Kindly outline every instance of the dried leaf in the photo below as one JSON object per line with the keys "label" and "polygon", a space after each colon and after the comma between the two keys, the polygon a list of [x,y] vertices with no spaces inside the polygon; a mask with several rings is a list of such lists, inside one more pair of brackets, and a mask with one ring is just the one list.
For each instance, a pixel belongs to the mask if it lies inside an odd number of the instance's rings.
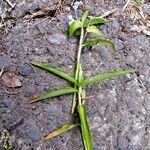
{"label": "dried leaf", "polygon": [[59,135],[72,129],[80,125],[78,124],[64,124],[64,125],[55,130],[46,136],[42,138],[39,142],[39,143],[44,142],[53,138],[54,137],[58,136]]}
{"label": "dried leaf", "polygon": [[21,87],[21,85],[22,85],[20,80],[13,75],[12,73],[8,72],[7,72],[3,74],[2,77],[3,83],[8,87],[13,87],[11,88],[17,87]]}

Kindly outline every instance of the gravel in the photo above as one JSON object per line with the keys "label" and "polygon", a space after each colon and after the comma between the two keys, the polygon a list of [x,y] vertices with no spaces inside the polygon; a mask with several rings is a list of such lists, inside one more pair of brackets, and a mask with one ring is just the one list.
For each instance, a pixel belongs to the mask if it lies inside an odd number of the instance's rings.
{"label": "gravel", "polygon": [[120,135],[118,135],[117,140],[117,149],[120,150],[126,150],[128,146],[128,141],[124,136]]}
{"label": "gravel", "polygon": [[135,63],[135,59],[132,55],[128,55],[126,59],[126,64],[130,66],[131,66]]}
{"label": "gravel", "polygon": [[31,66],[26,63],[22,64],[19,68],[19,73],[23,76],[28,76],[33,73],[33,70]]}
{"label": "gravel", "polygon": [[58,45],[64,44],[66,41],[66,36],[58,33],[54,34],[51,34],[48,38],[48,40],[51,44]]}
{"label": "gravel", "polygon": [[28,124],[27,131],[26,129],[25,133],[30,139],[31,137],[31,140],[35,142],[35,141],[39,140],[42,136],[42,135],[39,129],[36,124],[31,122],[32,123]]}
{"label": "gravel", "polygon": [[122,40],[118,39],[115,39],[114,42],[116,45],[117,50],[121,50],[125,48],[125,47]]}

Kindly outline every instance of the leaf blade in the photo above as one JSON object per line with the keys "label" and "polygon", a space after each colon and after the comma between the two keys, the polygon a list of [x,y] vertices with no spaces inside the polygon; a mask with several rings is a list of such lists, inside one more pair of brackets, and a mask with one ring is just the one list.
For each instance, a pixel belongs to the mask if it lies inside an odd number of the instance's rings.
{"label": "leaf blade", "polygon": [[91,25],[93,26],[88,26],[86,30],[87,30],[87,33],[93,33],[99,36],[103,37],[103,35],[101,31],[95,26]]}
{"label": "leaf blade", "polygon": [[77,80],[74,79],[74,78],[67,74],[61,71],[50,66],[46,64],[33,62],[28,62],[31,64],[42,69],[52,73],[68,81],[72,83],[77,84]]}
{"label": "leaf blade", "polygon": [[83,47],[96,44],[109,44],[112,48],[115,53],[115,48],[116,50],[115,46],[116,45],[112,42],[108,40],[104,39],[103,39],[93,38],[95,39],[88,40],[83,43],[82,46]]}
{"label": "leaf blade", "polygon": [[46,136],[42,138],[42,139],[38,141],[39,143],[44,142],[53,138],[54,137],[58,136],[59,135],[72,129],[80,125],[78,124],[64,124],[64,125],[58,128]]}
{"label": "leaf blade", "polygon": [[89,12],[89,10],[86,10],[83,14],[81,18],[81,22],[83,26],[84,24],[84,23],[88,16]]}
{"label": "leaf blade", "polygon": [[30,103],[34,103],[45,99],[54,97],[67,94],[73,93],[79,91],[77,89],[73,88],[62,88],[54,91],[48,92],[36,97],[33,99],[32,100]]}
{"label": "leaf blade", "polygon": [[81,22],[78,20],[73,20],[69,27],[69,38],[71,38],[76,30],[82,26]]}
{"label": "leaf blade", "polygon": [[136,70],[124,70],[126,71],[120,70],[122,71],[115,71],[106,73],[99,75],[94,76],[89,78],[89,79],[84,80],[79,86],[85,87],[87,85],[101,81],[105,81],[104,80],[119,76],[128,74],[129,73],[134,73],[138,71]]}
{"label": "leaf blade", "polygon": [[87,18],[84,22],[84,25],[82,26],[86,26],[85,27],[89,25],[93,25],[102,24],[108,23],[106,22],[108,21],[103,18],[93,18],[89,20]]}

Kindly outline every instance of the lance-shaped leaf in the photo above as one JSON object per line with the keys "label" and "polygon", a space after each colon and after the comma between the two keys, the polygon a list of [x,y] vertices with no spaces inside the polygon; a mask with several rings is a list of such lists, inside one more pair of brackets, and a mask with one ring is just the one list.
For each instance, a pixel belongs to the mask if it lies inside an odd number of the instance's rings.
{"label": "lance-shaped leaf", "polygon": [[99,36],[103,37],[103,35],[101,31],[95,26],[91,25],[93,26],[88,26],[86,30],[87,30],[88,33],[93,33]]}
{"label": "lance-shaped leaf", "polygon": [[108,21],[103,18],[93,18],[90,20],[87,19],[86,21],[85,19],[84,26],[92,25],[103,24],[108,23],[106,22]]}
{"label": "lance-shaped leaf", "polygon": [[89,10],[88,10],[84,12],[81,18],[81,21],[82,25],[83,25],[88,16],[89,12]]}
{"label": "lance-shaped leaf", "polygon": [[93,38],[95,39],[88,40],[83,43],[82,46],[83,47],[96,44],[108,44],[112,47],[113,51],[115,51],[115,47],[114,43],[108,40],[104,39]]}
{"label": "lance-shaped leaf", "polygon": [[66,88],[63,88],[53,91],[43,94],[34,98],[31,102],[32,103],[40,101],[45,99],[54,97],[66,94],[77,92],[78,90],[74,88],[68,88],[70,87]]}
{"label": "lance-shaped leaf", "polygon": [[49,134],[41,139],[42,140],[38,141],[39,143],[44,142],[53,138],[54,137],[58,136],[59,135],[72,129],[80,125],[78,124],[67,124],[63,125],[62,127],[60,127]]}
{"label": "lance-shaped leaf", "polygon": [[82,26],[81,22],[78,20],[73,20],[69,27],[69,38],[71,38],[75,31]]}
{"label": "lance-shaped leaf", "polygon": [[72,83],[77,84],[77,80],[74,79],[74,78],[63,72],[50,66],[46,64],[38,63],[34,62],[30,62],[30,64],[31,64],[42,69],[52,73],[68,81]]}
{"label": "lance-shaped leaf", "polygon": [[126,71],[122,70],[120,71],[115,71],[106,73],[99,75],[98,75],[91,77],[88,79],[83,80],[82,83],[81,82],[79,86],[84,87],[87,85],[98,82],[103,81],[107,79],[113,78],[118,76],[125,75],[129,73],[133,73],[138,71],[136,70],[124,70]]}
{"label": "lance-shaped leaf", "polygon": [[92,150],[93,148],[92,139],[88,123],[87,118],[86,112],[86,108],[85,105],[78,105],[77,109],[79,114],[81,125],[82,135],[85,148],[85,150]]}

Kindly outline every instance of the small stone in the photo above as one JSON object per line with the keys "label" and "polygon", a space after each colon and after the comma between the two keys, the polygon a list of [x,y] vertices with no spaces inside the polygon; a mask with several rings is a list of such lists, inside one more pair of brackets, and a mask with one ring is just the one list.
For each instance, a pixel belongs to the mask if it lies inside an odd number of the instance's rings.
{"label": "small stone", "polygon": [[117,0],[117,2],[115,3],[119,4],[123,4],[125,2],[122,0]]}
{"label": "small stone", "polygon": [[146,39],[144,35],[139,35],[135,36],[132,40],[132,41],[135,46],[136,47],[145,43]]}
{"label": "small stone", "polygon": [[48,47],[47,50],[47,51],[49,55],[54,56],[55,54],[55,53],[52,49]]}
{"label": "small stone", "polygon": [[127,104],[128,108],[131,114],[132,113],[133,114],[136,110],[137,109],[136,104],[134,101],[129,101]]}
{"label": "small stone", "polygon": [[79,40],[75,37],[73,37],[68,41],[72,44],[76,44],[78,41]]}
{"label": "small stone", "polygon": [[38,140],[42,137],[42,135],[39,129],[35,124],[31,123],[28,128],[26,132],[25,133],[28,137],[32,139],[33,142],[34,140],[34,142]]}
{"label": "small stone", "polygon": [[129,145],[128,148],[128,150],[139,150],[139,149],[132,145]]}
{"label": "small stone", "polygon": [[24,124],[24,119],[20,119],[18,120],[10,126],[8,127],[8,131],[11,132],[12,132],[19,127]]}
{"label": "small stone", "polygon": [[112,27],[116,28],[117,29],[118,29],[120,25],[119,24],[117,20],[114,20],[112,23]]}
{"label": "small stone", "polygon": [[123,46],[123,41],[122,41],[119,39],[115,39],[114,43],[116,44],[117,50],[121,50],[125,48],[124,44]]}
{"label": "small stone", "polygon": [[3,57],[0,57],[0,72],[4,67],[5,70],[9,69],[10,65],[11,65],[9,61],[8,62],[9,59],[5,57],[1,56]]}
{"label": "small stone", "polygon": [[128,146],[128,142],[126,138],[124,136],[120,135],[117,137],[117,149],[120,150],[126,150]]}
{"label": "small stone", "polygon": [[142,9],[145,14],[150,15],[150,5],[148,5],[144,4],[143,7],[143,9]]}
{"label": "small stone", "polygon": [[129,65],[133,65],[135,61],[135,59],[132,55],[128,55],[130,56],[127,56],[126,60],[126,64]]}
{"label": "small stone", "polygon": [[26,63],[25,63],[21,65],[19,69],[19,73],[23,76],[29,76],[32,72],[33,74],[33,70],[31,66]]}
{"label": "small stone", "polygon": [[57,33],[55,34],[51,34],[48,38],[48,40],[51,44],[58,45],[64,44],[66,40],[66,36],[65,36],[61,34]]}
{"label": "small stone", "polygon": [[99,53],[101,58],[103,59],[101,60],[108,60],[108,55],[109,55],[107,51],[101,50]]}

